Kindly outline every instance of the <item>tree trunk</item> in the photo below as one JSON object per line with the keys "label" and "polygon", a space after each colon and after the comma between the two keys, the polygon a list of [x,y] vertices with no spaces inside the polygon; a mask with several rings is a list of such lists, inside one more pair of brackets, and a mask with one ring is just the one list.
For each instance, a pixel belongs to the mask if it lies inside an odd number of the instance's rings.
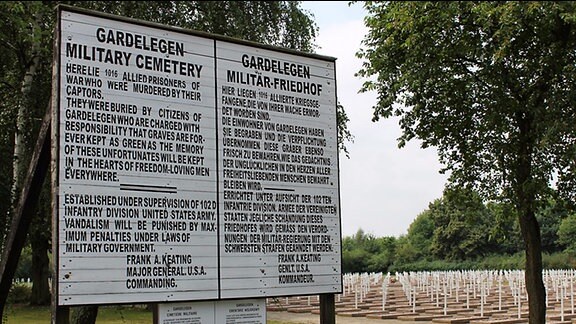
{"label": "tree trunk", "polygon": [[539,225],[534,215],[534,212],[525,212],[525,214],[520,216],[520,226],[525,242],[526,264],[525,279],[528,296],[529,310],[529,324],[541,324],[546,322],[546,294],[542,276],[542,269],[541,238]]}
{"label": "tree trunk", "polygon": [[29,231],[28,238],[32,251],[32,290],[29,303],[32,305],[50,305],[51,301],[51,295],[49,283],[50,267],[50,262],[48,257],[48,253],[51,247],[51,195],[50,178],[48,175],[43,183],[38,202],[37,211],[34,215]]}
{"label": "tree trunk", "polygon": [[525,283],[528,296],[529,314],[529,324],[541,324],[546,322],[546,293],[543,281],[542,272],[542,253],[540,228],[535,216],[534,209],[520,208],[519,218],[520,226],[525,245],[525,254],[526,258],[525,269]]}
{"label": "tree trunk", "polygon": [[[31,155],[29,141],[32,139],[24,134],[29,127],[32,109],[34,104],[34,91],[33,86],[36,75],[41,68],[42,63],[40,59],[40,55],[42,47],[41,39],[33,41],[30,56],[31,60],[27,63],[24,77],[21,87],[21,100],[17,115],[16,128],[14,136],[12,206],[17,206],[25,171]],[[48,282],[49,266],[48,253],[50,242],[46,240],[46,231],[50,230],[49,223],[42,225],[45,221],[46,215],[42,212],[42,208],[37,209],[41,211],[35,215],[36,220],[32,220],[38,224],[31,227],[32,231],[29,234],[32,251],[32,278],[33,282],[30,305],[50,305],[50,290]],[[32,24],[33,33],[39,35],[41,32],[42,12],[38,12],[35,16],[35,23]],[[37,203],[42,204],[42,200]],[[38,220],[39,217],[43,219]]]}
{"label": "tree trunk", "polygon": [[[50,305],[51,299],[49,283],[49,262],[48,253],[50,245],[50,241],[46,239],[46,227],[38,226],[33,226],[29,236],[32,250],[32,289],[30,299],[30,305]],[[46,215],[37,215],[37,217],[46,217]]]}
{"label": "tree trunk", "polygon": [[70,324],[95,324],[97,316],[98,310],[98,306],[82,306],[73,308]]}
{"label": "tree trunk", "polygon": [[[15,132],[13,138],[14,142],[12,171],[11,202],[11,208],[0,226],[5,226],[2,230],[1,245],[3,251],[8,230],[19,201],[25,174],[31,155],[30,148],[34,146],[31,145],[29,136],[25,136],[26,132],[30,127],[29,120],[32,118],[31,113],[35,94],[33,89],[34,79],[42,64],[40,57],[42,47],[41,40],[39,39],[33,42],[30,55],[31,59],[24,67],[26,71],[21,84],[21,97],[17,112]],[[35,17],[36,21],[31,24],[34,34],[40,35],[42,18],[40,11]]]}
{"label": "tree trunk", "polygon": [[517,182],[515,186],[515,193],[517,200],[517,208],[521,232],[524,240],[526,260],[525,268],[525,283],[528,296],[529,314],[529,324],[541,324],[545,323],[546,317],[546,294],[543,281],[542,272],[542,253],[540,227],[535,216],[536,206],[536,188],[532,174],[533,162],[533,148],[536,141],[534,137],[533,127],[534,119],[533,115],[526,112],[518,112],[517,119],[520,132],[519,137],[519,150],[517,164],[515,172]]}
{"label": "tree trunk", "polygon": [[[26,70],[21,88],[21,102],[18,108],[16,126],[14,137],[13,170],[13,177],[12,196],[14,203],[11,205],[15,206],[18,200],[26,166],[27,158],[30,154],[28,144],[24,135],[28,125],[28,120],[31,118],[30,113],[32,109],[34,92],[33,89],[34,78],[41,67],[42,62],[40,60],[41,44],[39,39],[32,44],[31,57],[30,63],[26,66]],[[40,30],[39,24],[41,23],[41,14],[36,15],[37,23],[32,25],[34,30]]]}

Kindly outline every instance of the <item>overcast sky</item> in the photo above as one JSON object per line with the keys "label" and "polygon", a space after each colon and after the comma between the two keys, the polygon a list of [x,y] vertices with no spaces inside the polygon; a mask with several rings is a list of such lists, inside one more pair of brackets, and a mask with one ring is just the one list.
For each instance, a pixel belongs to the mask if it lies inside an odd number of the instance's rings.
{"label": "overcast sky", "polygon": [[303,1],[302,7],[312,12],[320,29],[317,44],[321,47],[316,53],[336,58],[337,86],[338,101],[343,105],[350,120],[348,127],[354,137],[354,143],[347,143],[349,158],[341,154],[340,161],[340,183],[342,236],[351,236],[360,229],[377,237],[390,236],[399,236],[407,233],[408,227],[419,214],[428,208],[428,204],[441,197],[447,176],[439,174],[440,166],[435,149],[420,149],[420,142],[413,141],[403,148],[398,148],[397,139],[401,134],[397,119],[389,119],[372,122],[372,107],[376,101],[376,92],[358,94],[363,81],[353,75],[361,68],[362,61],[354,57],[367,30],[363,22],[365,12],[359,2],[348,7],[348,1]]}

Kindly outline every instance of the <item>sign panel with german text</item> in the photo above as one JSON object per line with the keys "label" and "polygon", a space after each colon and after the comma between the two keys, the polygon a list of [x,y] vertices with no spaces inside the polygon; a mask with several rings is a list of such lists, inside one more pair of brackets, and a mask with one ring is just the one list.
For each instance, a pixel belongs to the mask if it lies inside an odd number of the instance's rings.
{"label": "sign panel with german text", "polygon": [[219,195],[220,210],[223,217],[220,223],[220,238],[222,296],[238,298],[258,295],[262,296],[294,294],[332,293],[338,290],[340,283],[340,227],[338,205],[337,139],[335,105],[334,63],[321,61],[237,44],[217,42],[218,115],[222,135],[219,164],[222,174]]}

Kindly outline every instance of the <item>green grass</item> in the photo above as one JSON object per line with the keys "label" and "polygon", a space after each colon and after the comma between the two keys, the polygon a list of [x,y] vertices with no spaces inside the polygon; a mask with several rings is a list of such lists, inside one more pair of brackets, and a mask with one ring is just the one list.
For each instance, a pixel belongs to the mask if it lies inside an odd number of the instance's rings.
{"label": "green grass", "polygon": [[5,319],[2,324],[10,324],[14,323],[23,324],[46,323],[50,323],[51,314],[49,307],[36,307],[16,305],[7,305],[4,310],[4,315]]}
{"label": "green grass", "polygon": [[108,307],[99,307],[99,311],[96,323],[117,324],[147,324],[153,322],[152,311],[139,307],[106,306]]}
{"label": "green grass", "polygon": [[[152,317],[152,312],[143,308],[124,306],[100,306],[96,322],[98,324],[149,324],[153,322]],[[8,305],[4,311],[6,319],[2,324],[38,324],[51,322],[51,311],[49,306],[36,307],[19,305]]]}
{"label": "green grass", "polygon": [[[119,306],[100,306],[96,322],[98,324],[149,324],[153,323],[152,312],[141,307]],[[4,310],[5,321],[0,324],[39,324],[51,322],[51,311],[49,306],[40,306],[36,307],[23,305],[7,305]],[[268,320],[266,324],[282,324],[283,322]]]}

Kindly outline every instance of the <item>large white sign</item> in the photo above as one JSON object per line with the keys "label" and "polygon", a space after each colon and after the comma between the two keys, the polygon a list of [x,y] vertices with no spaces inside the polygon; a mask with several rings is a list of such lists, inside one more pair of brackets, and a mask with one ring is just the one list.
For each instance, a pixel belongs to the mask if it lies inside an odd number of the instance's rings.
{"label": "large white sign", "polygon": [[341,292],[341,260],[336,105],[334,60],[255,46],[114,19],[63,9],[60,13],[59,71],[58,148],[58,304],[65,305],[243,298]]}

